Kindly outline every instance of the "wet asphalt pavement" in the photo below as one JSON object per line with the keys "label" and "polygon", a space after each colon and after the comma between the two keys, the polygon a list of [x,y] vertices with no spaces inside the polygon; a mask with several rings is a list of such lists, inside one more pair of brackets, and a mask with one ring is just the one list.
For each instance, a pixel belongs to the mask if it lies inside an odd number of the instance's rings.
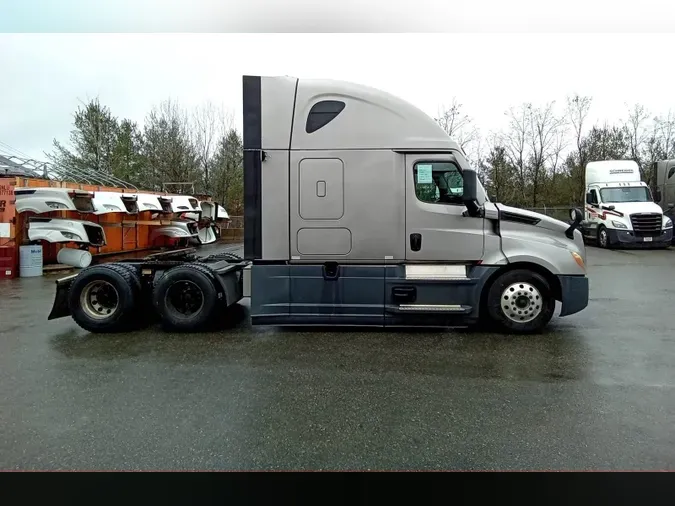
{"label": "wet asphalt pavement", "polygon": [[0,469],[136,470],[141,469],[273,469],[467,469],[471,470],[550,469],[582,470],[675,469],[675,327],[671,310],[675,272],[675,251],[604,251],[588,247],[591,303],[582,313],[553,321],[548,334],[534,337],[508,337],[463,332],[303,332],[248,328],[246,320],[230,331],[189,335],[169,334],[155,328],[124,335],[102,336],[84,332],[70,318],[46,321],[53,300],[55,276],[0,281]]}

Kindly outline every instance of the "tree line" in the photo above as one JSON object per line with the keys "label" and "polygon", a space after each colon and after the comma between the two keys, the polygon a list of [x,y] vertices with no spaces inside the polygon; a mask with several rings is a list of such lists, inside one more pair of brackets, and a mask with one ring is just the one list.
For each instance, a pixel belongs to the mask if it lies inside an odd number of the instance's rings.
{"label": "tree line", "polygon": [[471,117],[464,113],[462,105],[455,98],[449,107],[442,108],[436,119],[448,134],[459,143],[493,200],[521,207],[547,207],[582,205],[584,196],[584,167],[589,161],[623,159],[634,160],[640,168],[642,179],[649,184],[655,176],[652,172],[652,162],[675,157],[675,115],[671,110],[664,114],[653,115],[642,105],[627,106],[624,119],[617,124],[589,124],[589,116],[592,106],[592,98],[575,94],[567,97],[562,107],[557,107],[555,100],[542,105],[524,103],[506,110],[507,126],[503,129],[483,136]]}
{"label": "tree line", "polygon": [[131,120],[114,116],[109,108],[96,99],[79,105],[73,116],[73,127],[70,133],[70,146],[66,147],[59,140],[54,139],[53,151],[47,155],[52,163],[64,169],[92,169],[111,174],[132,184],[141,189],[152,191],[189,192],[212,195],[213,199],[225,205],[231,215],[243,214],[243,142],[240,134],[233,124],[233,113],[209,102],[190,110],[171,100],[166,100],[153,107],[145,118],[142,126]]}
{"label": "tree line", "polygon": [[[450,106],[440,108],[436,121],[462,147],[493,200],[520,207],[567,206],[582,204],[584,189],[584,167],[590,160],[631,159],[639,165],[643,179],[649,184],[653,177],[651,166],[654,161],[675,157],[675,113],[652,115],[640,104],[627,107],[625,119],[616,124],[588,124],[593,99],[576,94],[567,97],[561,108],[553,101],[540,105],[525,102],[506,111],[507,124],[502,130],[483,134],[458,100],[454,98]],[[231,215],[241,215],[243,211],[243,145],[240,133],[234,126],[232,112],[208,102],[190,111],[171,99],[151,108],[142,126],[131,120],[114,116],[108,107],[93,99],[77,108],[74,114],[69,148],[55,138],[53,151],[47,155],[53,163],[63,167],[97,169],[129,182],[142,189],[157,191],[181,189],[166,183],[192,183],[196,194],[209,194],[217,201],[225,204]]]}

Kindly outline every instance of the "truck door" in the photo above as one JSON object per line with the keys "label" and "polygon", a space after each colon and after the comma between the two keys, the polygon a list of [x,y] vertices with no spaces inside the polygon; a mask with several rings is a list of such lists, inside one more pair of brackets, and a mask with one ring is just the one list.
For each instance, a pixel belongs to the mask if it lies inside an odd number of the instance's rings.
{"label": "truck door", "polygon": [[483,257],[484,244],[483,219],[462,216],[467,207],[462,203],[463,183],[461,172],[455,159],[447,154],[408,154],[406,160],[406,261],[432,261],[445,263],[477,261]]}

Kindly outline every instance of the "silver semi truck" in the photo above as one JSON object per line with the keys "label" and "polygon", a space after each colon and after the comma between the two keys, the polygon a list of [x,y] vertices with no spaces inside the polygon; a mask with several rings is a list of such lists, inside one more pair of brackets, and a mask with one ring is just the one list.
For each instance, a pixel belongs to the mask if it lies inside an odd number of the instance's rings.
{"label": "silver semi truck", "polygon": [[561,302],[561,317],[586,308],[590,291],[585,266],[585,248],[579,226],[583,217],[579,209],[572,209],[570,223],[490,201],[458,145],[429,116],[403,100],[373,88],[341,81],[251,76],[243,76],[244,204],[244,258],[226,254],[202,258],[153,258],[93,266],[57,282],[57,293],[50,319],[71,315],[80,326],[94,332],[128,330],[152,309],[167,329],[195,331],[227,315],[225,309],[250,296],[251,324],[282,326],[315,325],[450,327],[486,322],[505,332],[527,333],[542,330],[554,314],[556,300]]}

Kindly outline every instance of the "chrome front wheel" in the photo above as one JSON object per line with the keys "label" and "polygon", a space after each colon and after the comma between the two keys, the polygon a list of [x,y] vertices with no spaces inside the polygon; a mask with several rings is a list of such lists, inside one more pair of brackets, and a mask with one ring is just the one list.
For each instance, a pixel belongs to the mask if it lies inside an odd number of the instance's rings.
{"label": "chrome front wheel", "polygon": [[502,310],[505,316],[510,320],[517,323],[526,323],[535,319],[541,313],[543,305],[542,296],[538,289],[532,284],[526,282],[512,283],[502,292],[501,301]]}

